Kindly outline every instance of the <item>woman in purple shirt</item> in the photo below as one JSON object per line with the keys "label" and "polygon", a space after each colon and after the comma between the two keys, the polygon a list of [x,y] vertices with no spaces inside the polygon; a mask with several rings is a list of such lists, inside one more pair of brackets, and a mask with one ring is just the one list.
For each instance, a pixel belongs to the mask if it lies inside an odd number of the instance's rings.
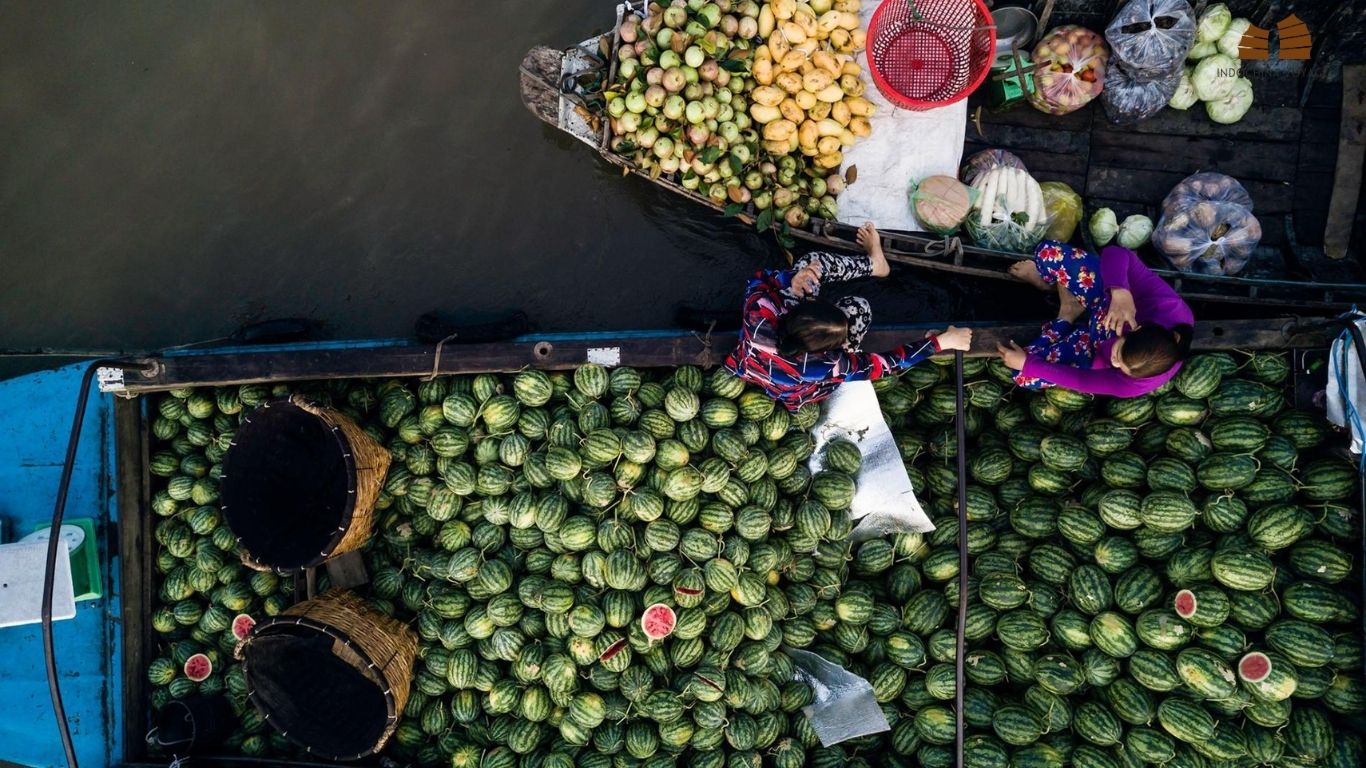
{"label": "woman in purple shirt", "polygon": [[[1009,348],[997,345],[1003,363],[1016,372],[1015,383],[1027,388],[1061,387],[1087,393],[1130,398],[1151,392],[1174,377],[1189,349],[1194,319],[1191,310],[1169,285],[1142,264],[1133,251],[1116,246],[1105,247],[1099,258],[1085,250],[1047,240],[1036,249],[1035,258],[1012,265],[1011,274],[1044,290],[1056,287],[1062,300],[1058,318],[1044,325],[1040,337],[1024,349],[1012,342]],[[1077,322],[1085,314],[1085,322]]]}

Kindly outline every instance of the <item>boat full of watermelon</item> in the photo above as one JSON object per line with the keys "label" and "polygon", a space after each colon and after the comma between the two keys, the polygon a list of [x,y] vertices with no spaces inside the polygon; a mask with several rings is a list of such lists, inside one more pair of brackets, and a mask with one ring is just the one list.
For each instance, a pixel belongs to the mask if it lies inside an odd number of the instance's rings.
{"label": "boat full of watermelon", "polygon": [[[221,508],[222,463],[246,417],[288,395],[343,413],[389,453],[369,539],[359,550],[366,582],[352,588],[370,609],[404,622],[419,638],[410,691],[379,757],[414,766],[952,767],[956,763],[955,654],[962,652],[965,766],[1362,766],[1363,688],[1360,491],[1357,470],[1320,414],[1297,408],[1296,388],[1310,387],[1302,347],[1322,346],[1324,336],[1239,327],[1209,340],[1169,386],[1131,401],[1016,389],[994,359],[964,358],[966,444],[957,443],[954,359],[941,358],[874,385],[916,491],[937,529],[849,543],[849,507],[861,475],[859,447],[839,440],[825,447],[821,471],[809,470],[818,406],[788,412],[717,366],[718,351],[688,334],[550,337],[435,349],[386,343],[293,345],[180,353],[108,368],[99,379],[124,397],[93,394],[72,499],[96,510],[107,599],[78,613],[82,637],[57,624],[57,659],[76,748],[86,766],[170,761],[143,740],[152,721],[173,702],[220,693],[230,702],[231,725],[212,753],[231,760],[316,761],[254,707],[235,648],[254,627],[331,584],[324,568],[304,578],[247,569]],[[806,649],[868,680],[890,730],[824,746],[804,713],[816,694],[796,673],[790,650]],[[32,489],[52,487],[79,367],[0,384],[0,419],[50,419],[42,452],[23,452]],[[32,736],[18,741],[22,764],[62,764],[32,632],[5,645],[8,664],[29,674],[0,678]],[[966,453],[965,506],[958,506],[957,452]],[[960,591],[959,537],[968,547],[967,592]],[[76,651],[92,635],[108,638],[101,648]],[[984,339],[1022,329],[981,329]]]}

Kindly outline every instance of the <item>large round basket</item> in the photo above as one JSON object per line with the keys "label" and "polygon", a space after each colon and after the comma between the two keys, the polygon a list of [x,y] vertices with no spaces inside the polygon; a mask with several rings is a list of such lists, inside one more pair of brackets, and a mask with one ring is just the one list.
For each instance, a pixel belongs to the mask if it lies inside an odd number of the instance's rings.
{"label": "large round basket", "polygon": [[372,532],[374,506],[390,462],[389,452],[344,415],[297,397],[267,402],[244,418],[222,462],[222,508],[227,524],[237,537],[243,563],[255,569],[294,572],[321,564],[332,557],[360,548]]}
{"label": "large round basket", "polygon": [[234,656],[242,661],[248,697],[269,724],[311,754],[334,760],[356,759],[379,751],[394,731],[409,695],[418,644],[416,634],[401,622],[370,609],[353,593],[336,589],[285,610],[281,615],[261,621],[237,647]]}
{"label": "large round basket", "polygon": [[867,55],[872,78],[879,91],[897,107],[913,110],[925,110],[947,105],[965,98],[983,82],[991,66],[995,44],[995,28],[989,12],[981,0],[884,0],[872,17],[867,36]]}

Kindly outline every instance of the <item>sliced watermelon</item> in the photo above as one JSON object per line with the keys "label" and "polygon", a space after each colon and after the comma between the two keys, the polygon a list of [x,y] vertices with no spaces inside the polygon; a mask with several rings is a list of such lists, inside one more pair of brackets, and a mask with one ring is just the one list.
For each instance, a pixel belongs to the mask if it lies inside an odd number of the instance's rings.
{"label": "sliced watermelon", "polygon": [[657,603],[646,608],[641,619],[641,627],[647,637],[652,641],[662,640],[673,633],[676,623],[676,615],[672,608],[662,603]]}
{"label": "sliced watermelon", "polygon": [[1238,663],[1238,676],[1247,683],[1255,683],[1263,681],[1272,673],[1272,663],[1268,656],[1264,653],[1257,651],[1252,651],[1243,656]]}
{"label": "sliced watermelon", "polygon": [[1188,589],[1182,589],[1175,595],[1174,602],[1174,611],[1183,619],[1188,619],[1196,614],[1198,607],[1198,602],[1196,596],[1192,590]]}
{"label": "sliced watermelon", "polygon": [[618,655],[621,651],[627,647],[628,641],[623,638],[609,645],[599,656],[599,661],[607,661]]}
{"label": "sliced watermelon", "polygon": [[688,597],[701,595],[703,594],[703,590],[695,588],[680,586],[675,586],[674,589],[675,593]]}
{"label": "sliced watermelon", "polygon": [[212,662],[208,656],[202,653],[198,653],[189,657],[182,668],[187,678],[194,682],[200,682],[206,679],[212,674],[213,668]]}
{"label": "sliced watermelon", "polygon": [[232,620],[232,633],[237,640],[243,640],[250,634],[256,623],[252,617],[246,614],[239,614]]}

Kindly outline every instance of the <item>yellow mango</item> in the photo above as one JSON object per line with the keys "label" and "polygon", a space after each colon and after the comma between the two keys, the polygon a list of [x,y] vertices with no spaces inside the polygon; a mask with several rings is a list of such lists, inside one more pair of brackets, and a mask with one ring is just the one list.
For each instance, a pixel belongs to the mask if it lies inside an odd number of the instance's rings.
{"label": "yellow mango", "polygon": [[861,75],[861,66],[854,60],[851,59],[845,62],[844,62],[839,73],[841,75],[852,76],[857,77]]}
{"label": "yellow mango", "polygon": [[807,35],[800,25],[792,21],[785,21],[780,26],[780,31],[788,43],[794,45],[804,43],[807,39]]}
{"label": "yellow mango", "polygon": [[823,137],[836,136],[840,136],[844,130],[844,125],[833,119],[828,118],[822,120],[817,124],[819,136]]}
{"label": "yellow mango", "polygon": [[781,112],[784,118],[796,124],[799,124],[807,119],[805,112],[793,98],[787,98],[779,106]]}
{"label": "yellow mango", "polygon": [[759,104],[752,104],[749,112],[751,117],[757,123],[766,125],[779,120],[783,117],[781,111],[777,106],[766,106]]}
{"label": "yellow mango", "polygon": [[824,136],[819,139],[817,145],[817,152],[819,156],[841,151],[841,146],[840,137],[837,135],[833,136]]}
{"label": "yellow mango", "polygon": [[833,5],[833,9],[837,11],[858,13],[861,9],[861,0],[836,0]]}
{"label": "yellow mango", "polygon": [[827,72],[832,76],[838,76],[843,72],[840,64],[831,53],[822,50],[812,53],[812,61],[813,65]]}
{"label": "yellow mango", "polygon": [[805,154],[813,156],[816,154],[816,144],[820,137],[819,129],[817,123],[808,119],[802,123],[799,128],[799,144]]}
{"label": "yellow mango", "polygon": [[842,75],[839,80],[839,84],[841,88],[847,96],[862,96],[865,88],[863,81],[859,77],[851,75]]}
{"label": "yellow mango", "polygon": [[830,116],[832,106],[830,103],[817,101],[814,106],[810,107],[807,111],[808,117],[813,120],[823,120]]}
{"label": "yellow mango", "polygon": [[763,3],[757,20],[758,36],[766,40],[773,32],[776,24],[772,6],[767,3]]}
{"label": "yellow mango", "polygon": [[791,72],[783,72],[776,77],[775,81],[776,85],[788,94],[794,95],[802,90],[802,80],[799,74]]}
{"label": "yellow mango", "polygon": [[774,62],[781,62],[786,55],[791,51],[791,45],[787,41],[780,31],[775,31],[768,39],[767,44],[768,50]]}
{"label": "yellow mango", "polygon": [[794,97],[798,105],[804,110],[810,110],[819,103],[814,93],[804,90],[795,93]]}
{"label": "yellow mango", "polygon": [[871,126],[870,121],[865,117],[859,116],[852,119],[849,125],[849,130],[857,137],[868,137],[871,133]]}
{"label": "yellow mango", "polygon": [[874,112],[875,108],[873,104],[864,97],[853,97],[844,101],[848,106],[850,113],[855,116],[870,117]]}
{"label": "yellow mango", "polygon": [[817,99],[821,101],[833,103],[839,102],[844,99],[845,95],[841,88],[836,84],[831,84],[817,93]]}
{"label": "yellow mango", "polygon": [[[772,61],[766,57],[755,61],[753,68],[753,76],[756,82],[762,85],[769,85],[773,83],[774,79],[774,69]],[[767,51],[766,47],[759,50]]]}
{"label": "yellow mango", "polygon": [[782,22],[791,19],[796,11],[797,4],[796,0],[771,0],[768,4],[772,7],[774,17]]}
{"label": "yellow mango", "polygon": [[829,170],[837,168],[842,164],[843,160],[842,152],[836,151],[820,155],[815,159],[814,164],[819,168]]}
{"label": "yellow mango", "polygon": [[818,94],[834,82],[832,76],[825,70],[817,69],[803,76],[803,88],[808,91]]}
{"label": "yellow mango", "polygon": [[797,125],[791,121],[780,119],[765,124],[763,131],[763,136],[765,140],[772,141],[786,141],[797,132]]}
{"label": "yellow mango", "polygon": [[842,125],[849,125],[853,115],[847,102],[843,100],[831,105],[831,115],[836,121]]}
{"label": "yellow mango", "polygon": [[802,65],[808,61],[807,54],[801,50],[793,49],[788,52],[781,60],[780,67],[785,71],[791,72],[799,70]]}
{"label": "yellow mango", "polygon": [[777,107],[786,97],[786,93],[780,88],[769,85],[756,87],[750,96],[751,101],[766,107]]}

